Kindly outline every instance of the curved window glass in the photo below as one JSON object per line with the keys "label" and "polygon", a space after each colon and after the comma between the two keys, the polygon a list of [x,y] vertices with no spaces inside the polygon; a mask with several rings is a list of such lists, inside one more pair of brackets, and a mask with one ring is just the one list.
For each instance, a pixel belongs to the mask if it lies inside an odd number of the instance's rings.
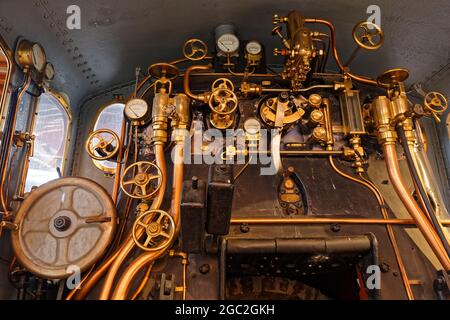
{"label": "curved window glass", "polygon": [[[97,117],[93,130],[94,131],[101,129],[109,129],[115,132],[120,137],[120,133],[124,114],[124,110],[125,104],[120,102],[115,102],[108,105],[101,110]],[[108,160],[100,161],[93,159],[95,166],[106,173],[114,173],[117,163]]]}
{"label": "curved window glass", "polygon": [[30,156],[26,182],[25,187],[25,191],[29,191],[32,186],[38,186],[44,183],[59,177],[58,168],[62,173],[64,165],[71,121],[67,108],[63,104],[63,100],[59,99],[51,93],[43,93],[39,98],[33,133],[35,137],[33,154]]}

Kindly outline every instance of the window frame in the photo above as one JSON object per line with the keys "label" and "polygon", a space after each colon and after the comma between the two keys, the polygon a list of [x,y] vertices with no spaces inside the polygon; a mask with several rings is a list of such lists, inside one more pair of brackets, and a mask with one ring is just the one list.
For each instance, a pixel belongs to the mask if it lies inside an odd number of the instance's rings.
{"label": "window frame", "polygon": [[9,96],[10,94],[9,87],[12,76],[15,71],[15,66],[13,57],[13,53],[2,36],[0,34],[0,48],[2,52],[5,56],[7,65],[7,72],[4,85],[0,96],[0,114],[1,118],[0,121],[0,125],[1,131],[3,131],[7,112],[9,111]]}
{"label": "window frame", "polygon": [[[62,175],[64,175],[66,167],[68,160],[68,156],[69,152],[72,133],[72,114],[70,104],[62,94],[55,90],[49,87],[45,87],[43,94],[48,94],[58,101],[59,104],[58,109],[65,111],[68,119],[66,129],[66,135],[64,143],[65,147],[64,148],[62,161],[60,170]],[[32,122],[30,128],[30,133],[34,134],[39,113],[40,97],[39,97],[36,102],[35,110],[32,118]],[[24,184],[24,189],[28,178],[30,156],[27,152],[27,157],[25,161],[27,164],[27,169],[23,178]],[[59,107],[62,106],[62,108]]]}
{"label": "window frame", "polygon": [[[93,133],[97,122],[102,112],[108,107],[114,104],[123,104],[125,109],[126,99],[122,96],[116,96],[111,99],[100,105],[101,106],[97,109],[94,117],[90,124],[89,132],[88,133],[88,137]],[[102,163],[109,160],[97,160],[91,158],[92,161],[95,167],[101,171],[106,175],[111,177],[115,176],[116,168],[111,168],[103,165]],[[119,137],[121,132],[116,132]],[[122,113],[122,117],[125,117],[124,113]]]}

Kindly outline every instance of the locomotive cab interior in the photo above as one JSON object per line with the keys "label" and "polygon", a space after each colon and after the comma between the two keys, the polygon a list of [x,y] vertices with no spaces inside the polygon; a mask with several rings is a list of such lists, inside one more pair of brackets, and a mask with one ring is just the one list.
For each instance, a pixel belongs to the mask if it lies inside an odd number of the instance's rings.
{"label": "locomotive cab interior", "polygon": [[375,6],[350,1],[286,2],[250,1],[239,3],[187,1],[99,1],[0,0],[0,299],[15,300],[450,300],[450,176],[448,39],[440,30],[450,30],[443,12],[450,7],[444,0],[421,12],[409,7],[399,10],[408,1],[381,1]]}

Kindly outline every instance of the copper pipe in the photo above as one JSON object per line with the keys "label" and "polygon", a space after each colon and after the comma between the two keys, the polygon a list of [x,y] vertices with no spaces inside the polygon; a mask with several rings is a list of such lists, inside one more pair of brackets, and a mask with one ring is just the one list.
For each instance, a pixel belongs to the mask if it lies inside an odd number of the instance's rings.
{"label": "copper pipe", "polygon": [[330,38],[330,44],[332,47],[333,56],[337,66],[341,72],[347,75],[352,79],[361,83],[378,87],[382,86],[377,82],[378,81],[369,78],[353,74],[347,71],[348,69],[342,63],[339,56],[336,45],[336,29],[333,23],[327,20],[321,19],[308,18],[304,20],[307,23],[315,23],[322,24],[328,27],[331,33]]}
{"label": "copper pipe", "polygon": [[[97,273],[93,274],[94,270],[96,273],[99,269],[95,269],[96,265],[94,265],[90,271],[82,278],[80,285],[80,289],[74,289],[66,296],[65,300],[70,300],[75,297],[78,300],[84,299],[91,289],[94,284],[104,275],[104,271]],[[119,244],[126,226],[126,222],[128,219],[129,212],[131,208],[132,198],[128,198],[125,207],[125,212],[124,216],[121,220],[121,225],[115,240],[111,245],[111,250],[115,248]],[[101,269],[105,266],[109,267],[113,260],[117,257],[118,253],[116,250],[111,256],[109,252],[105,255],[106,261],[101,264],[100,269]],[[124,163],[127,164],[131,145],[133,129],[130,125],[129,132],[128,141],[128,145],[124,155]],[[134,155],[134,162],[138,161],[137,160],[137,154]],[[93,275],[91,278],[91,273]]]}
{"label": "copper pipe", "polygon": [[[410,219],[385,219],[363,218],[324,218],[320,217],[314,218],[241,218],[231,218],[231,224],[243,224],[266,225],[273,225],[306,224],[335,224],[333,223],[342,224],[348,224],[355,225],[353,224],[370,225],[409,225],[413,226],[416,224],[414,220]],[[446,220],[441,222],[445,225],[450,225],[450,220]]]}
{"label": "copper pipe", "polygon": [[[195,61],[193,60],[186,58],[179,58],[181,59],[174,60],[170,62],[169,63],[169,64],[174,65],[184,62],[191,61]],[[197,61],[206,60],[211,60],[214,58],[211,56],[205,56],[205,57],[199,60],[194,60],[196,61],[199,62]]]}
{"label": "copper pipe", "polygon": [[[391,225],[386,225],[386,230],[387,230],[390,241],[393,248],[396,259],[404,285],[407,295],[409,300],[414,300],[414,296],[406,270],[396,238],[394,231]],[[360,173],[360,177],[363,181],[367,183],[367,185],[376,197],[378,201],[382,215],[384,219],[388,219],[388,213],[386,209],[386,204],[380,192],[376,186],[372,182],[367,179]]]}
{"label": "copper pipe", "polygon": [[112,194],[112,200],[113,200],[115,204],[117,204],[119,187],[121,174],[122,164],[123,148],[126,132],[126,128],[127,122],[125,117],[124,117],[122,122],[120,138],[118,142],[119,144],[116,169],[115,173],[113,189]]}
{"label": "copper pipe", "polygon": [[144,288],[150,278],[151,272],[153,265],[153,263],[151,263],[148,267],[146,272],[140,284],[134,293],[131,297],[130,300],[135,300],[139,295]]}
{"label": "copper pipe", "polygon": [[[149,75],[147,76],[137,85],[135,93],[136,91],[136,95],[143,86],[146,82],[150,80],[152,76],[150,75]],[[134,96],[134,93],[133,94]]]}
{"label": "copper pipe", "polygon": [[247,77],[276,77],[279,75],[275,74],[267,73],[268,74],[252,73],[253,74],[247,73],[249,74],[241,73],[232,73],[234,74],[223,72],[219,73],[219,72],[201,72],[193,74],[190,76],[215,76],[219,77],[234,76],[232,75],[239,76],[243,76],[247,75]]}
{"label": "copper pipe", "polygon": [[[131,251],[135,247],[135,243],[131,235],[129,235],[125,243],[120,248],[117,256],[111,264],[108,272],[105,278],[99,298],[101,300],[105,300],[109,299],[111,293],[115,278],[121,266]],[[165,161],[164,156],[164,150],[163,145],[159,144],[155,144],[155,149],[156,165],[161,169],[162,175],[162,181],[161,186],[151,206],[151,210],[159,209],[161,205],[163,200],[166,187],[167,179],[167,173]],[[142,229],[137,231],[137,235],[138,237],[142,236],[144,230]]]}
{"label": "copper pipe", "polygon": [[[183,164],[184,142],[176,142],[174,149],[173,185],[172,190],[171,211],[173,219],[175,223],[176,229],[174,237],[172,238],[172,242],[176,239],[180,226],[180,212],[181,194],[183,182],[183,177],[184,171]],[[125,300],[129,290],[135,277],[143,267],[153,262],[166,252],[166,248],[153,252],[148,252],[141,255],[129,265],[122,275],[112,295],[112,299],[117,300]]]}
{"label": "copper pipe", "polygon": [[190,67],[186,69],[183,80],[183,85],[184,93],[190,98],[197,101],[201,101],[206,103],[204,96],[200,95],[196,95],[191,92],[190,87],[190,76],[192,72],[199,70],[204,70],[202,71],[208,70],[212,68],[212,67],[211,63],[207,65],[198,65],[190,66]]}
{"label": "copper pipe", "polygon": [[445,270],[450,270],[450,260],[446,253],[440,240],[433,227],[409,192],[405,184],[401,175],[398,163],[395,144],[384,144],[383,147],[384,154],[389,176],[395,190],[401,200],[420,230],[433,251]]}
{"label": "copper pipe", "polygon": [[7,142],[2,141],[2,143],[6,143],[5,166],[3,169],[0,185],[0,199],[3,210],[3,218],[8,217],[9,215],[6,202],[7,200],[4,195],[4,185],[7,171],[8,171],[7,165],[14,137],[14,133],[16,125],[18,107],[24,94],[27,90],[31,82],[31,73],[27,73],[27,79],[25,84],[18,95],[15,107],[11,112],[14,112],[14,115],[12,117],[11,129],[11,134]]}

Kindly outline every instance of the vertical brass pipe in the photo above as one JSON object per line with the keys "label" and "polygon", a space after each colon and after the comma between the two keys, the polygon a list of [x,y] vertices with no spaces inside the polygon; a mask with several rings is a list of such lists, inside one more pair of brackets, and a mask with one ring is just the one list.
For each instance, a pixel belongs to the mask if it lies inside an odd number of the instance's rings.
{"label": "vertical brass pipe", "polygon": [[124,117],[122,122],[120,138],[118,142],[119,143],[119,147],[117,159],[117,163],[114,180],[113,190],[112,194],[112,198],[115,204],[117,203],[119,187],[121,174],[122,164],[122,160],[123,146],[125,139],[127,122],[125,117]]}
{"label": "vertical brass pipe", "polygon": [[446,253],[440,240],[433,227],[409,192],[403,179],[400,172],[396,151],[395,144],[391,143],[384,143],[383,148],[387,169],[390,179],[396,192],[410,214],[415,221],[418,227],[433,251],[445,270],[450,271],[450,260]]}
{"label": "vertical brass pipe", "polygon": [[[131,251],[135,246],[135,242],[130,234],[125,242],[118,251],[117,257],[112,261],[110,265],[109,270],[105,278],[99,298],[101,300],[105,300],[109,299],[114,283],[115,278],[121,266]],[[166,187],[167,179],[167,173],[165,161],[164,156],[164,148],[163,144],[156,144],[155,149],[156,165],[161,169],[162,175],[162,181],[161,186],[151,206],[151,210],[159,209],[161,205],[163,200]],[[143,234],[144,230],[142,228],[137,235],[139,237]]]}
{"label": "vertical brass pipe", "polygon": [[[174,145],[174,160],[172,193],[171,208],[172,217],[175,223],[176,229],[172,242],[176,239],[180,226],[180,208],[184,169],[183,167],[184,143],[179,141]],[[122,275],[112,295],[112,299],[117,300],[125,300],[132,284],[133,280],[142,268],[154,261],[167,252],[165,247],[164,249],[154,252],[148,252],[141,255],[129,265]]]}
{"label": "vertical brass pipe", "polygon": [[329,98],[323,98],[323,103],[325,107],[323,110],[325,115],[325,125],[327,133],[327,141],[326,143],[328,148],[326,149],[332,149],[332,147],[334,143],[333,138],[332,119],[331,108],[332,104]]}

